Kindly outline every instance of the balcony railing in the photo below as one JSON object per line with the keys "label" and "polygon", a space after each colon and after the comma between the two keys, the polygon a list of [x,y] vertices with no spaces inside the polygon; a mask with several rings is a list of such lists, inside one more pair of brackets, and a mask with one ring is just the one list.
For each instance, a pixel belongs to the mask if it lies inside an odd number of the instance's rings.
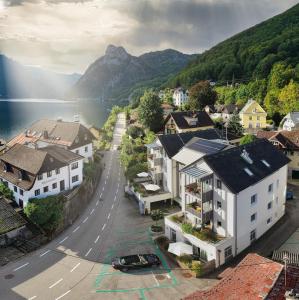
{"label": "balcony railing", "polygon": [[193,183],[186,185],[185,189],[187,193],[188,193],[200,198],[201,196],[201,185],[195,182],[196,183]]}
{"label": "balcony railing", "polygon": [[191,203],[186,206],[186,211],[187,211],[191,213],[197,217],[201,219],[202,219],[202,209],[200,204],[196,202]]}

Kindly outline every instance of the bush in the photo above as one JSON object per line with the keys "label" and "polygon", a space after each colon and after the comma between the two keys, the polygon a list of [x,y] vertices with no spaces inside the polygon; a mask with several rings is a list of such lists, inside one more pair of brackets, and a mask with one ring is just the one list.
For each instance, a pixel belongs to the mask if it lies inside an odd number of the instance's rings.
{"label": "bush", "polygon": [[139,138],[137,137],[142,137],[144,135],[144,131],[141,127],[135,126],[130,126],[127,130],[127,134],[134,139]]}
{"label": "bush", "polygon": [[192,264],[192,256],[190,255],[185,255],[187,254],[180,256],[179,255],[178,260],[182,263],[183,263],[189,267],[190,268]]}
{"label": "bush", "polygon": [[192,264],[191,269],[194,273],[195,271],[196,277],[200,277],[201,276],[203,272],[202,265],[200,262],[193,261]]}
{"label": "bush", "polygon": [[0,184],[0,196],[2,195],[6,198],[12,200],[14,200],[13,192],[4,184],[1,181]]}
{"label": "bush", "polygon": [[192,224],[188,223],[183,223],[182,225],[182,229],[184,233],[191,234],[192,234],[193,228]]}

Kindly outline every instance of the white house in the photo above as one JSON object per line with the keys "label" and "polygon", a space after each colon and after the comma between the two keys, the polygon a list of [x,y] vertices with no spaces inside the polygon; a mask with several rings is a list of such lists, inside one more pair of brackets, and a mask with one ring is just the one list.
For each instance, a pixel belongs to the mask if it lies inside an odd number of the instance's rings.
{"label": "white house", "polygon": [[38,149],[19,144],[16,144],[0,156],[0,180],[13,192],[14,198],[20,207],[26,206],[30,198],[43,198],[47,196],[58,194],[63,191],[71,189],[81,184],[83,179],[83,163],[84,157],[55,145],[45,147]]}
{"label": "white house", "polygon": [[[199,256],[204,261],[215,261],[215,266],[218,267],[245,249],[268,230],[284,215],[287,180],[287,166],[289,159],[267,140],[262,139],[249,144],[232,148],[206,155],[180,170],[180,193],[182,201],[182,210],[178,213],[165,217],[165,234],[171,241],[181,241],[192,245],[194,254]],[[191,229],[183,231],[184,223],[191,224]]]}
{"label": "white house", "polygon": [[290,112],[282,119],[281,123],[280,127],[281,126],[283,130],[291,131],[297,129],[299,129],[299,112]]}
{"label": "white house", "polygon": [[181,107],[188,102],[189,99],[188,90],[185,90],[181,87],[174,89],[173,98],[173,104],[178,107]]}
{"label": "white house", "polygon": [[56,145],[63,148],[71,151],[84,157],[86,162],[93,159],[93,143],[92,143],[95,138],[90,131],[86,127],[81,124],[77,122],[67,122],[60,120],[51,120],[43,119],[36,122],[29,128],[24,132],[20,134],[7,143],[7,147],[11,147],[17,144],[21,144],[25,145],[30,144],[36,144],[40,148],[45,147],[49,145]]}

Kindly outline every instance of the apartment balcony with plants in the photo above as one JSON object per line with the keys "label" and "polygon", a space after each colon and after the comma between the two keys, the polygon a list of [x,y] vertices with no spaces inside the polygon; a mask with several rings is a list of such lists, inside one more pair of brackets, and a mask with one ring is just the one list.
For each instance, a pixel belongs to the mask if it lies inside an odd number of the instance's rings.
{"label": "apartment balcony with plants", "polygon": [[156,143],[152,143],[152,144],[147,145],[147,155],[148,169],[151,176],[154,182],[158,184],[162,181],[162,167],[163,163],[162,150],[161,146]]}

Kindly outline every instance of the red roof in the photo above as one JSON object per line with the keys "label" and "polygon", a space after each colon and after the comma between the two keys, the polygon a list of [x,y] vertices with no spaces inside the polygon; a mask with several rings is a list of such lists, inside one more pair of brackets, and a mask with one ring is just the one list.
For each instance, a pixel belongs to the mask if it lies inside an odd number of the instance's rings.
{"label": "red roof", "polygon": [[222,274],[223,278],[212,288],[208,290],[196,292],[186,297],[185,300],[241,300],[249,300],[262,299],[268,295],[281,272],[284,267],[280,264],[268,259],[253,253],[250,253],[234,268],[227,272]]}

